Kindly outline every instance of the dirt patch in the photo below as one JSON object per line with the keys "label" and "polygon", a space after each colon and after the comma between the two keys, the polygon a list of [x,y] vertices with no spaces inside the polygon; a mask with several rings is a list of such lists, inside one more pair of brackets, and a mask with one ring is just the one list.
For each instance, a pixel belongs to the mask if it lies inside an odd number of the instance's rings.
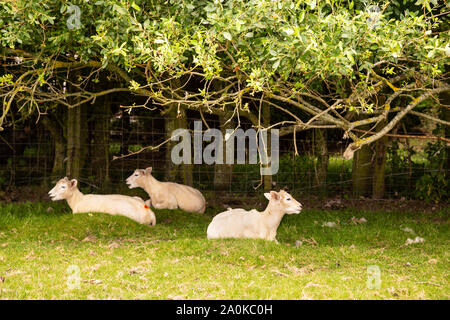
{"label": "dirt patch", "polygon": [[[295,198],[302,203],[304,209],[336,210],[351,209],[355,209],[365,211],[395,211],[408,212],[431,213],[443,210],[450,212],[450,202],[441,202],[437,203],[418,200],[409,200],[404,198],[398,199],[373,199],[369,198],[349,199],[338,197],[320,198],[322,197],[296,195],[292,193]],[[216,191],[217,192],[204,192],[208,207],[221,208],[225,209],[232,208],[257,209],[262,210],[267,206],[267,201],[263,195],[263,191],[258,190],[247,193],[232,193]],[[45,202],[50,201],[47,193],[49,188],[45,186],[25,186],[18,188],[11,188],[4,191],[0,190],[0,203],[21,202]],[[442,219],[435,223],[443,223]],[[165,222],[170,223],[170,221]]]}
{"label": "dirt patch", "polygon": [[[437,203],[418,200],[398,199],[374,199],[368,198],[352,199],[348,199],[337,197],[324,198],[311,196],[292,195],[302,204],[304,209],[334,210],[353,209],[372,212],[375,211],[397,211],[404,212],[431,213],[447,209],[450,214],[450,202],[441,202]],[[222,208],[225,210],[229,207],[233,208],[240,207],[247,209],[255,208],[261,210],[265,208],[267,204],[267,200],[259,195],[249,196],[251,195],[238,195],[234,194],[218,193],[211,201],[207,200],[209,206]]]}
{"label": "dirt patch", "polygon": [[52,188],[45,186],[25,186],[21,187],[11,187],[5,190],[0,190],[0,202],[8,203],[13,202],[28,202],[26,201],[36,202],[49,201],[48,191]]}

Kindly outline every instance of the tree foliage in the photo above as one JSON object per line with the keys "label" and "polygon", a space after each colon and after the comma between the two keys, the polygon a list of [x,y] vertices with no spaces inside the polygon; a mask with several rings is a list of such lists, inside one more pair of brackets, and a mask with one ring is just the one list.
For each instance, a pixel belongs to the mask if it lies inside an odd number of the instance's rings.
{"label": "tree foliage", "polygon": [[[24,113],[45,112],[50,101],[71,107],[91,101],[101,95],[119,91],[127,91],[148,97],[147,103],[164,107],[174,104],[203,112],[222,114],[228,109],[234,110],[233,116],[249,118],[256,128],[262,129],[261,106],[266,103],[284,114],[282,122],[270,124],[281,127],[282,134],[313,128],[340,128],[352,142],[344,155],[349,158],[362,146],[373,142],[387,133],[408,114],[430,118],[444,125],[450,124],[427,113],[430,108],[438,108],[437,94],[450,90],[445,68],[450,58],[448,23],[445,19],[449,9],[447,3],[435,0],[389,1],[376,4],[365,1],[311,0],[214,0],[127,1],[117,0],[80,1],[41,0],[0,1],[1,42],[4,69],[0,81],[0,93],[3,100],[3,113],[0,119],[0,126],[4,125],[13,104]],[[90,85],[99,81],[99,73],[107,73],[118,80],[109,89],[95,92]],[[358,127],[373,125],[372,129],[360,136]],[[83,74],[73,78],[73,71],[83,69]],[[70,84],[77,89],[69,93],[64,86]],[[79,98],[74,104],[70,96]],[[434,105],[425,102],[434,99]]]}

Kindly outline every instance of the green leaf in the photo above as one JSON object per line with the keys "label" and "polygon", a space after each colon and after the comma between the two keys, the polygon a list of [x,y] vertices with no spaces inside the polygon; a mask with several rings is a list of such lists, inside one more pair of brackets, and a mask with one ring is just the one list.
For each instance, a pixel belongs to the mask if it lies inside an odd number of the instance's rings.
{"label": "green leaf", "polygon": [[288,35],[289,35],[289,36],[294,34],[295,31],[293,29],[289,28],[285,28],[283,31]]}
{"label": "green leaf", "polygon": [[351,63],[355,63],[354,57],[353,57],[352,53],[348,51],[346,54],[347,57]]}
{"label": "green leaf", "polygon": [[302,12],[299,18],[299,23],[303,22],[303,21],[305,17],[305,11],[302,11]]}
{"label": "green leaf", "polygon": [[275,70],[279,67],[281,60],[278,59],[278,61],[277,59],[273,65],[273,69],[275,69]]}
{"label": "green leaf", "polygon": [[232,35],[228,32],[224,32],[223,34],[224,38],[230,41],[232,40]]}
{"label": "green leaf", "polygon": [[133,1],[131,5],[131,7],[137,11],[140,11],[140,7]]}
{"label": "green leaf", "polygon": [[313,10],[314,10],[316,6],[317,2],[316,4],[316,0],[313,0],[307,3],[310,7],[312,11]]}

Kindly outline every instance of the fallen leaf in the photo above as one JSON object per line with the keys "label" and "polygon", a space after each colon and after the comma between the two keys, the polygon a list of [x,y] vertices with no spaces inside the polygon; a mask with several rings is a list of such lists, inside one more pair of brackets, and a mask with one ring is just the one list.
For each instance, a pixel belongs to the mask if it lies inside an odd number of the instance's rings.
{"label": "fallen leaf", "polygon": [[309,266],[307,266],[299,268],[295,266],[285,265],[288,269],[290,271],[296,276],[301,275],[307,274],[312,272],[314,270]]}
{"label": "fallen leaf", "polygon": [[350,220],[352,224],[356,225],[358,224],[367,223],[367,221],[364,217],[357,219],[359,218],[354,217],[353,216]]}
{"label": "fallen leaf", "polygon": [[151,259],[147,258],[146,260],[141,261],[138,263],[139,265],[146,264],[153,264],[153,261]]}
{"label": "fallen leaf", "polygon": [[129,269],[128,273],[131,275],[132,274],[140,274],[148,271],[148,269],[141,267],[135,267],[130,269]]}
{"label": "fallen leaf", "polygon": [[326,202],[323,207],[327,209],[336,208],[340,208],[342,206],[342,202],[341,199],[333,199]]}
{"label": "fallen leaf", "polygon": [[112,249],[119,248],[120,246],[118,243],[114,242],[113,242],[109,244],[108,247],[108,248]]}
{"label": "fallen leaf", "polygon": [[303,289],[303,290],[310,287],[322,287],[322,285],[316,283],[310,282],[308,283],[307,283]]}
{"label": "fallen leaf", "polygon": [[92,279],[91,280],[90,278],[89,283],[94,284],[102,284],[103,283],[102,280]]}
{"label": "fallen leaf", "polygon": [[327,223],[323,223],[322,226],[322,227],[326,227],[333,228],[337,226],[338,225],[334,222],[325,222]]}
{"label": "fallen leaf", "polygon": [[272,269],[271,271],[275,273],[275,274],[279,276],[288,277],[289,275],[280,271],[277,269]]}
{"label": "fallen leaf", "polygon": [[6,272],[8,276],[18,275],[23,274],[25,274],[25,272],[21,270],[13,269],[8,269]]}
{"label": "fallen leaf", "polygon": [[307,238],[301,237],[300,240],[314,246],[318,245],[318,243],[313,237],[309,238]]}
{"label": "fallen leaf", "polygon": [[415,233],[411,228],[407,227],[400,229],[405,232],[412,233],[410,234],[415,234]]}
{"label": "fallen leaf", "polygon": [[181,300],[185,299],[186,295],[169,295],[168,294],[167,299],[172,300]]}
{"label": "fallen leaf", "polygon": [[93,242],[98,238],[94,235],[90,235],[86,237],[81,241],[84,242]]}
{"label": "fallen leaf", "polygon": [[412,239],[408,238],[406,241],[405,246],[407,246],[411,244],[421,243],[425,242],[425,239],[422,238],[417,236],[416,238]]}

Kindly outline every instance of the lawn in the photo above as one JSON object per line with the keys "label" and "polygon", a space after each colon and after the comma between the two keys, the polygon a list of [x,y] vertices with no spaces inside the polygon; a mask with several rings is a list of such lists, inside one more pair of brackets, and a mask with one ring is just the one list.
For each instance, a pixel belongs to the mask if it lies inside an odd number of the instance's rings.
{"label": "lawn", "polygon": [[[122,217],[114,217],[103,214],[71,214],[67,205],[62,203],[25,203],[21,204],[0,204],[0,299],[448,299],[450,295],[449,284],[449,208],[431,214],[392,212],[363,212],[356,210],[327,211],[305,210],[299,215],[286,216],[278,230],[277,243],[260,240],[206,240],[206,229],[216,211],[209,209],[205,215],[191,214],[180,211],[156,211],[157,223],[155,227],[144,226]],[[425,242],[405,246],[406,238],[424,237]],[[353,225],[350,220],[353,216],[367,219],[366,223]],[[321,226],[326,222],[334,222],[338,225],[332,228]],[[403,230],[409,227],[415,234]]]}

